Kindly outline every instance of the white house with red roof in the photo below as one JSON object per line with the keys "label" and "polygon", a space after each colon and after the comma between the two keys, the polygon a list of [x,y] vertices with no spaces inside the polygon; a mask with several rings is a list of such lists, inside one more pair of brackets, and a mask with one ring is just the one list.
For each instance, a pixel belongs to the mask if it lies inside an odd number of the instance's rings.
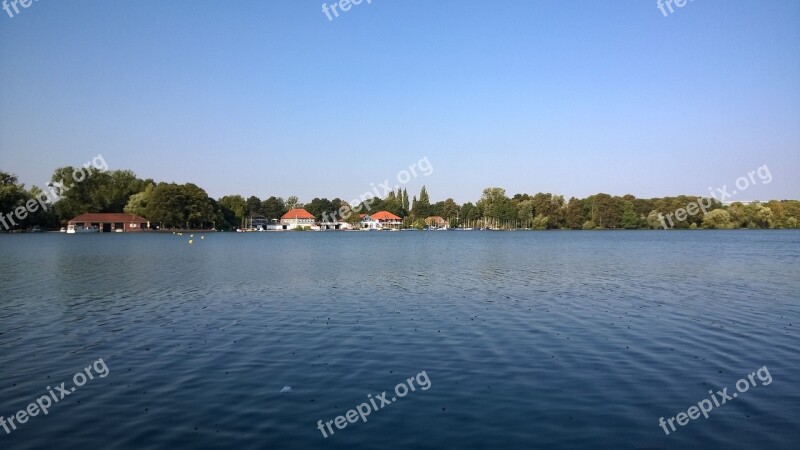
{"label": "white house with red roof", "polygon": [[402,227],[402,218],[387,211],[380,211],[373,214],[363,216],[361,220],[362,229],[371,230],[398,229]]}
{"label": "white house with red roof", "polygon": [[315,223],[315,219],[313,215],[304,209],[300,208],[296,208],[289,211],[281,217],[280,224],[282,230],[292,230],[301,227],[314,227]]}

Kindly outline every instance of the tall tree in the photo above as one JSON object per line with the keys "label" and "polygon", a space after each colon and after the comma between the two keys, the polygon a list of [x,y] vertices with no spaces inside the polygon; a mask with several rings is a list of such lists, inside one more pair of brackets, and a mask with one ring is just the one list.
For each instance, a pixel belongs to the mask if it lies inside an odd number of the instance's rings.
{"label": "tall tree", "polygon": [[600,193],[591,197],[591,203],[592,213],[591,220],[597,227],[604,228],[621,228],[622,208],[623,199],[617,197],[613,197],[607,194]]}
{"label": "tall tree", "polygon": [[563,195],[553,195],[551,198],[551,208],[550,213],[548,216],[548,228],[559,229],[566,226],[566,205]]}
{"label": "tall tree", "polygon": [[104,180],[105,177],[98,178],[106,183],[99,186],[103,198],[104,208],[107,212],[122,212],[129,201],[130,197],[143,190],[147,183],[145,180],[139,179],[131,170],[119,170],[117,171],[105,172],[109,177]]}
{"label": "tall tree", "polygon": [[490,219],[493,223],[490,225],[498,227],[502,226],[503,222],[516,219],[518,212],[511,201],[506,195],[504,189],[495,187],[484,189],[483,194],[477,205],[481,209],[483,217]]}
{"label": "tall tree", "polygon": [[302,208],[303,206],[299,201],[298,197],[296,196],[291,196],[286,199],[286,205],[285,205],[288,210],[291,210],[297,208]]}
{"label": "tall tree", "polygon": [[[23,184],[19,183],[15,175],[5,172],[0,171],[0,214],[8,214],[12,213],[18,208],[23,206],[29,198],[29,196],[25,189]],[[0,231],[4,231],[23,227],[23,221],[18,219],[14,214],[10,219],[3,219],[4,226],[0,224]]]}
{"label": "tall tree", "polygon": [[151,183],[146,186],[144,190],[136,194],[130,196],[129,200],[123,210],[125,213],[134,214],[146,218],[147,205],[152,195],[155,185]]}
{"label": "tall tree", "polygon": [[386,209],[384,200],[377,197],[373,197],[372,199],[366,200],[361,202],[354,207],[361,213],[365,214],[369,214]]}
{"label": "tall tree", "polygon": [[442,202],[437,202],[436,207],[435,215],[440,216],[448,220],[451,219],[455,219],[460,216],[461,208],[452,198],[448,198]]}
{"label": "tall tree", "polygon": [[481,215],[480,209],[470,202],[467,202],[461,206],[461,215],[462,223],[469,224],[479,219]]}
{"label": "tall tree", "polygon": [[168,228],[208,228],[219,218],[215,202],[209,198],[204,190],[191,183],[180,185],[173,183],[160,183],[154,188],[146,208],[146,217],[154,224]]}
{"label": "tall tree", "polygon": [[383,209],[401,217],[403,212],[402,205],[402,199],[400,198],[402,194],[399,190],[399,196],[392,190],[387,196],[387,197],[384,201]]}
{"label": "tall tree", "polygon": [[15,175],[0,171],[0,214],[10,212],[19,206],[23,206],[27,198],[26,192],[23,184],[19,183],[17,178]]}
{"label": "tall tree", "polygon": [[262,212],[265,217],[270,220],[279,219],[288,211],[287,207],[283,199],[279,197],[271,196],[262,203]]}
{"label": "tall tree", "polygon": [[426,187],[422,186],[419,197],[415,201],[411,212],[412,216],[416,219],[425,219],[431,215],[431,205],[429,196]]}
{"label": "tall tree", "polygon": [[531,226],[534,216],[534,209],[533,202],[529,199],[519,201],[521,202],[517,203],[518,219],[523,223],[525,227]]}
{"label": "tall tree", "polygon": [[260,199],[256,196],[250,196],[245,203],[245,210],[244,212],[247,217],[253,216],[260,216],[263,214],[262,207],[262,203]]}
{"label": "tall tree", "polygon": [[623,207],[623,213],[621,219],[622,226],[626,229],[635,229],[639,227],[639,218],[636,213],[634,207],[633,202],[628,200],[624,200]]}
{"label": "tall tree", "polygon": [[566,227],[573,229],[581,229],[587,217],[584,214],[584,209],[583,202],[575,197],[571,197],[566,208]]}
{"label": "tall tree", "polygon": [[322,220],[324,214],[330,216],[335,210],[331,201],[326,198],[314,198],[311,202],[305,205],[305,209],[317,219],[315,220]]}
{"label": "tall tree", "polygon": [[237,227],[242,226],[244,218],[247,217],[248,206],[246,200],[240,195],[229,195],[221,198],[218,203],[222,209],[222,212],[226,222],[232,227]]}

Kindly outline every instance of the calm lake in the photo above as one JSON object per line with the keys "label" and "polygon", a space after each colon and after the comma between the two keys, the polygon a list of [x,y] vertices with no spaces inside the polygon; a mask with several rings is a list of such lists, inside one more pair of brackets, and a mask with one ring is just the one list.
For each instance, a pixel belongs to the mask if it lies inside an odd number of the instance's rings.
{"label": "calm lake", "polygon": [[[10,418],[44,395],[60,399],[48,409],[0,431],[0,448],[588,448],[797,448],[800,436],[800,231],[482,232],[315,232],[195,234],[191,246],[189,234],[0,235],[0,416]],[[395,386],[424,371],[430,383],[353,422],[325,438],[319,427],[385,391],[395,398]],[[658,421],[676,416],[727,387],[727,394],[737,393],[736,382],[767,366],[770,384],[757,377],[745,392],[667,434]],[[108,370],[103,377],[96,375],[62,399],[56,386],[73,386],[74,375],[101,358]]]}

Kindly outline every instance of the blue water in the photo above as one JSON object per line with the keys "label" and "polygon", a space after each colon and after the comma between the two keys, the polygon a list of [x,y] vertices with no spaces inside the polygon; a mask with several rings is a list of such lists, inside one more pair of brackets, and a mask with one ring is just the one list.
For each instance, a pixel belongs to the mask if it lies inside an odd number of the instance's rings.
{"label": "blue water", "polygon": [[[619,448],[796,448],[800,439],[800,265],[800,231],[445,232],[220,233],[191,237],[168,234],[40,235],[0,235],[0,416],[11,416],[85,368],[102,357],[108,376],[95,378],[7,435],[0,427],[0,448]],[[330,420],[423,371],[429,376],[430,389],[416,391],[325,439],[316,424]],[[666,436],[657,419],[672,417],[720,390],[766,365],[773,383],[757,386]]]}

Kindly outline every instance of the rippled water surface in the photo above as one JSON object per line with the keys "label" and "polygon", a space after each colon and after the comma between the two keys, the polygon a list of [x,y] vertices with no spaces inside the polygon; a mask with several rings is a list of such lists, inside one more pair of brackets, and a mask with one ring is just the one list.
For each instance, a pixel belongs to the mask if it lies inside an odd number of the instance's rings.
{"label": "rippled water surface", "polygon": [[[43,395],[102,357],[110,372],[95,378],[8,434],[0,427],[0,448],[700,448],[796,448],[800,438],[800,233],[795,231],[673,232],[453,232],[208,234],[202,239],[169,234],[39,235],[0,235],[0,415],[8,418]],[[427,391],[418,390],[325,438],[316,425],[333,419],[424,370],[432,383]],[[735,392],[736,381],[767,365],[773,383],[757,386],[667,436],[658,423],[709,397],[708,390]]]}

